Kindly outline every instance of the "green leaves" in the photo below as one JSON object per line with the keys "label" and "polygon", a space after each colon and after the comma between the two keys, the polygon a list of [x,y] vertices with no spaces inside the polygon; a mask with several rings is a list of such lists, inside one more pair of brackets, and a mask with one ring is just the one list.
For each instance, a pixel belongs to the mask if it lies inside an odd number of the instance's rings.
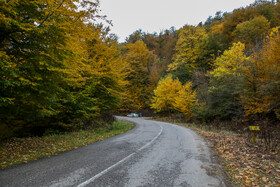
{"label": "green leaves", "polygon": [[117,107],[124,78],[122,62],[119,49],[116,41],[110,40],[101,25],[96,25],[92,21],[99,17],[98,12],[98,1],[56,0],[25,0],[19,1],[0,1],[0,26],[1,30],[0,37],[0,81],[1,85],[0,90],[0,124],[7,125],[11,128],[16,125],[15,121],[20,120],[26,124],[18,126],[22,128],[28,124],[33,127],[38,126],[37,121],[41,121],[42,127],[57,123],[56,120],[68,124],[78,120],[85,120],[98,115],[101,110],[110,110]]}
{"label": "green leaves", "polygon": [[255,17],[255,18],[249,21],[241,22],[243,23],[238,24],[234,32],[233,31],[233,35],[235,39],[236,40],[249,45],[256,45],[256,44],[261,42],[268,33],[268,32],[270,28],[270,22],[263,16],[258,16],[260,17]]}

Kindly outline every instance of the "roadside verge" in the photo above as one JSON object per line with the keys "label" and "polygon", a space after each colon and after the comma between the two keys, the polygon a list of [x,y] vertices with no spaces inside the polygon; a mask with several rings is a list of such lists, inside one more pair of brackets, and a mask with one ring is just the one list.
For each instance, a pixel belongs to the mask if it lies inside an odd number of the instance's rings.
{"label": "roadside verge", "polygon": [[11,166],[29,162],[30,161],[39,159],[45,157],[49,157],[52,155],[56,155],[62,152],[68,151],[80,147],[88,145],[95,142],[123,133],[133,128],[134,124],[130,122],[118,120],[114,122],[111,129],[105,128],[101,128],[90,130],[83,130],[75,132],[71,132],[59,134],[54,134],[46,136],[40,137],[14,138],[4,141],[0,143],[0,170]]}
{"label": "roadside verge", "polygon": [[184,126],[196,131],[199,134],[207,139],[211,143],[212,149],[216,151],[221,160],[222,164],[225,168],[226,173],[234,186],[271,186],[280,187],[280,151],[272,151],[265,148],[261,146],[250,144],[245,136],[231,132],[223,131],[218,132],[212,131],[208,131],[204,129],[199,128],[191,124],[179,123],[178,125]]}

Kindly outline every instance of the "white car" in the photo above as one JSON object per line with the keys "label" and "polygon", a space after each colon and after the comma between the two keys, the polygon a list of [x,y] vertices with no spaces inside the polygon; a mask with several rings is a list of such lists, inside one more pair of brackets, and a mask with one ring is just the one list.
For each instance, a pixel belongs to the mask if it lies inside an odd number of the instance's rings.
{"label": "white car", "polygon": [[136,113],[131,113],[126,116],[128,117],[138,117],[138,114]]}

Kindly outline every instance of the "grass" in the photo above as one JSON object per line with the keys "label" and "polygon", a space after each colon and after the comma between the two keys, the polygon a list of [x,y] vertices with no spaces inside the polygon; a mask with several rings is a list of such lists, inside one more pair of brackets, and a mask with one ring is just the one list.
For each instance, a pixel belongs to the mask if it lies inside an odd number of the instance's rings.
{"label": "grass", "polygon": [[54,134],[41,137],[15,138],[10,139],[0,143],[0,168],[3,169],[11,166],[29,162],[29,161],[36,160],[41,158],[59,154],[59,153],[74,149],[111,137],[125,132],[133,128],[134,126],[132,123],[124,121],[115,121],[111,129],[105,128],[100,128],[92,130],[83,130],[76,132],[72,132],[60,134]]}

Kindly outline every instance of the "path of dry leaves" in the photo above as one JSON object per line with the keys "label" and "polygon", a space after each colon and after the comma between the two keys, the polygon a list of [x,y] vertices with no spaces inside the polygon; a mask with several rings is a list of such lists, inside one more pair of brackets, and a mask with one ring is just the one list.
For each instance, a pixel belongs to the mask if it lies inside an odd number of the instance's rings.
{"label": "path of dry leaves", "polygon": [[280,187],[280,152],[272,152],[260,146],[248,143],[246,137],[238,135],[229,134],[214,132],[210,132],[195,128],[198,133],[205,137],[212,142],[213,147],[219,154],[223,158],[226,169],[228,175],[232,180],[235,185],[240,186],[273,186]]}

